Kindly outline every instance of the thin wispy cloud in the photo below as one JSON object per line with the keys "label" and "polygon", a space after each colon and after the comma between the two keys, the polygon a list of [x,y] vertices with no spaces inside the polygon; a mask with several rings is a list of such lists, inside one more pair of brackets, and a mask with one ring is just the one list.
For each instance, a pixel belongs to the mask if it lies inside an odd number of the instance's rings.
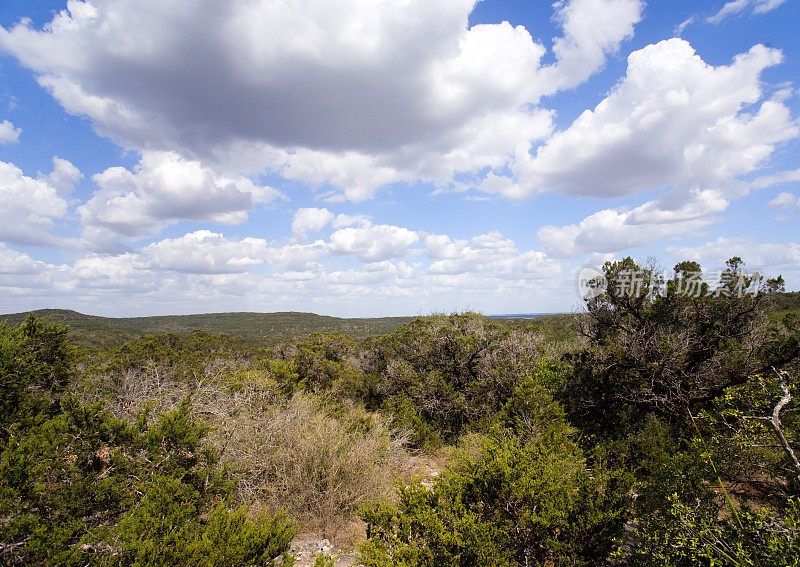
{"label": "thin wispy cloud", "polygon": [[771,11],[782,5],[787,0],[734,0],[727,3],[716,13],[705,20],[713,24],[718,24],[730,17],[739,15],[749,11],[754,14],[763,14]]}
{"label": "thin wispy cloud", "polygon": [[696,19],[693,15],[682,22],[675,28],[674,33],[676,37],[680,37],[688,26],[695,23]]}

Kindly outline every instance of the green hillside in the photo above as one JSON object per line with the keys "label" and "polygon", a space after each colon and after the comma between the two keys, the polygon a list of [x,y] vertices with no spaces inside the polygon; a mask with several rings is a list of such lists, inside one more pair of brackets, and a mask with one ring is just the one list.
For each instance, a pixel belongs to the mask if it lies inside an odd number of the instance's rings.
{"label": "green hillside", "polygon": [[[412,317],[357,318],[340,318],[299,312],[253,313],[245,312],[123,318],[111,318],[87,315],[71,310],[53,309],[33,310],[36,315],[45,317],[51,320],[65,323],[70,326],[70,339],[82,346],[93,347],[106,347],[124,343],[146,334],[169,333],[182,334],[197,330],[218,334],[227,334],[248,343],[262,342],[281,338],[302,337],[314,332],[341,332],[356,338],[390,333],[403,324],[412,321]],[[0,321],[6,321],[11,325],[16,325],[24,320],[29,312],[0,315]]]}
{"label": "green hillside", "polygon": [[[83,347],[107,347],[122,344],[149,334],[170,333],[183,334],[198,330],[216,334],[227,334],[245,343],[256,344],[283,338],[301,338],[315,332],[340,332],[355,338],[388,334],[416,317],[345,318],[333,317],[301,312],[283,312],[269,313],[239,312],[121,318],[113,318],[88,315],[65,309],[40,309],[31,313],[70,325],[70,339]],[[551,340],[563,341],[577,338],[577,315],[572,313],[538,315],[534,318],[519,318],[514,316],[492,317],[498,321],[513,326],[530,327]],[[800,291],[771,294],[769,309],[777,319],[789,312],[800,312]],[[0,315],[0,322],[6,321],[11,325],[19,325],[29,312]]]}

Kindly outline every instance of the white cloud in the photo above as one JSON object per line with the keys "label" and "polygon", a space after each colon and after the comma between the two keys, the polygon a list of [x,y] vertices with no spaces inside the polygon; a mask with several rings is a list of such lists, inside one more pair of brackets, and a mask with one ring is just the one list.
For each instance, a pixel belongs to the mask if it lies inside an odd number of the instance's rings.
{"label": "white cloud", "polygon": [[280,247],[272,248],[269,253],[269,262],[288,272],[296,274],[301,273],[307,274],[309,278],[313,278],[324,270],[322,265],[318,262],[322,257],[328,255],[329,245],[321,240],[308,244],[293,244]]}
{"label": "white cloud", "polygon": [[786,192],[782,192],[767,204],[767,208],[774,208],[786,210],[786,214],[778,217],[777,220],[788,220],[793,215],[800,214],[800,198],[796,195]]}
{"label": "white cloud", "polygon": [[759,177],[752,181],[750,185],[752,189],[761,189],[775,185],[800,181],[800,169],[793,170],[781,171],[777,173],[765,176]]}
{"label": "white cloud", "polygon": [[[67,204],[56,188],[49,184],[47,180],[35,179],[25,176],[21,170],[13,164],[0,161],[0,241],[31,245],[54,245],[59,241],[51,232],[56,220],[64,217],[67,212]],[[54,173],[59,169],[57,164]]]}
{"label": "white cloud", "polygon": [[768,277],[783,275],[786,280],[788,289],[796,288],[800,283],[800,243],[781,243],[759,242],[747,237],[718,237],[717,239],[699,246],[689,247],[668,247],[667,252],[678,261],[685,260],[691,260],[698,261],[705,270],[713,271],[724,268],[724,263],[733,256],[739,256],[746,262],[745,266],[748,271],[759,271]]}
{"label": "white cloud", "polygon": [[147,259],[150,267],[188,273],[207,274],[243,273],[255,266],[266,263],[268,251],[268,243],[262,239],[248,237],[240,240],[226,238],[221,234],[205,230],[199,230],[179,238],[166,239],[148,246],[141,250],[142,257]]}
{"label": "white cloud", "polygon": [[555,3],[557,20],[561,22],[564,29],[564,36],[555,40],[553,49],[558,62],[553,66],[543,69],[542,75],[546,83],[562,88],[574,87],[586,80],[599,68],[603,65],[606,55],[618,51],[621,42],[633,36],[634,25],[640,21],[644,4],[637,0],[575,0],[571,2],[561,1]]}
{"label": "white cloud", "polygon": [[517,249],[513,241],[507,238],[501,233],[495,230],[485,234],[474,237],[470,239],[470,247],[476,250],[481,250],[491,251],[494,253],[512,252]]}
{"label": "white cloud", "polygon": [[556,257],[573,257],[588,253],[615,253],[629,248],[645,246],[659,239],[667,237],[684,236],[705,228],[713,222],[713,215],[727,209],[728,202],[715,191],[700,191],[692,193],[689,199],[665,207],[657,200],[648,202],[631,210],[619,210],[605,209],[586,217],[578,223],[562,226],[547,225],[540,228],[537,233],[542,248],[549,254]]}
{"label": "white cloud", "polygon": [[674,33],[675,37],[680,37],[683,33],[687,27],[695,22],[695,17],[691,16],[682,22],[675,28]]}
{"label": "white cloud", "polygon": [[778,144],[798,136],[800,130],[784,104],[775,100],[762,101],[758,75],[767,67],[778,64],[783,57],[779,51],[759,45],[736,57],[731,65],[715,67],[704,63],[686,41],[674,39],[646,47],[629,55],[627,75],[595,109],[585,111],[569,128],[553,135],[533,156],[521,151],[513,168],[516,178],[488,177],[481,189],[518,199],[549,191],[585,196],[618,197],[671,186],[680,193],[703,189],[724,191],[727,197],[746,191],[736,179],[763,166]]}
{"label": "white cloud", "polygon": [[693,190],[686,193],[668,193],[657,200],[648,202],[632,210],[628,218],[628,222],[635,225],[653,225],[674,223],[697,220],[724,211],[730,202],[723,196],[722,190]]}
{"label": "white cloud", "polygon": [[324,208],[300,208],[295,212],[292,224],[292,230],[294,234],[302,237],[308,232],[317,232],[321,230],[336,218],[330,211]]}
{"label": "white cloud", "polygon": [[420,179],[442,187],[451,187],[453,177],[458,173],[477,173],[487,168],[503,168],[521,147],[527,147],[533,141],[544,139],[552,130],[553,112],[539,109],[508,112],[494,112],[479,116],[438,138],[407,145],[393,152],[379,155],[373,155],[352,151],[338,153],[305,149],[299,149],[276,161],[282,164],[277,168],[283,176],[319,187],[330,185],[338,189],[326,195],[327,200],[360,202],[373,197],[378,188],[397,182],[410,182]]}
{"label": "white cloud", "polygon": [[440,235],[427,235],[424,240],[425,247],[427,255],[434,260],[451,259],[457,258],[461,253],[467,241],[463,241],[457,244],[447,235],[442,234]]}
{"label": "white cloud", "polygon": [[64,276],[78,279],[73,292],[77,295],[84,295],[98,299],[108,292],[113,300],[119,301],[120,293],[125,294],[152,292],[170,284],[168,279],[159,281],[138,254],[132,253],[127,253],[118,255],[94,254],[78,259]]}
{"label": "white cloud", "polygon": [[34,29],[28,21],[0,31],[0,46],[38,74],[38,80],[70,113],[89,116],[98,131],[140,151],[171,151],[236,173],[268,170],[334,191],[329,198],[359,201],[371,197],[377,188],[393,182],[421,179],[448,186],[456,173],[503,167],[519,148],[549,134],[552,113],[530,108],[539,98],[579,84],[603,66],[606,55],[616,52],[641,17],[642,0],[565,0],[554,5],[564,36],[554,39],[555,63],[542,68],[539,61],[547,49],[523,27],[504,23],[467,26],[474,0],[396,1],[347,0],[333,4],[319,0],[305,0],[289,3],[272,0],[133,2],[129,0],[70,1],[43,29]]}
{"label": "white cloud", "polygon": [[428,274],[439,281],[443,278],[446,283],[449,277],[461,275],[468,280],[483,281],[482,285],[489,285],[489,281],[521,280],[530,282],[537,280],[552,278],[561,273],[561,267],[544,253],[532,250],[520,253],[513,241],[497,230],[468,239],[453,240],[447,235],[427,235],[424,242],[426,255],[433,260],[428,269]]}
{"label": "white cloud", "polygon": [[334,228],[340,228],[354,225],[358,225],[360,227],[365,228],[371,225],[371,222],[369,217],[365,215],[356,215],[338,214],[332,224]]}
{"label": "white cloud", "polygon": [[7,276],[10,275],[32,275],[39,274],[45,271],[48,266],[44,263],[33,259],[27,255],[8,248],[4,243],[0,243],[0,274]]}
{"label": "white cloud", "polygon": [[[0,44],[41,75],[42,81],[69,111],[89,115],[101,130],[143,148],[187,148],[197,151],[235,140],[262,141],[274,146],[340,150],[375,150],[386,144],[401,145],[452,124],[434,112],[430,104],[437,95],[430,78],[432,64],[458,59],[461,50],[459,42],[472,43],[465,24],[474,0],[405,3],[351,0],[335,4],[312,0],[291,3],[237,0],[221,5],[210,0],[142,3],[122,0],[94,0],[90,14],[82,2],[73,1],[42,31],[22,25],[0,32]],[[448,84],[458,85],[465,78],[458,74]],[[503,102],[517,93],[505,90]]]}
{"label": "white cloud", "polygon": [[775,198],[768,203],[767,207],[774,208],[791,208],[795,206],[800,202],[800,198],[790,193],[784,192],[778,194]]}
{"label": "white cloud", "polygon": [[57,190],[60,195],[65,196],[72,192],[75,186],[84,176],[76,166],[67,160],[54,156],[52,160],[53,164],[53,171],[49,174],[45,175],[40,172],[38,176],[39,179],[46,182]]}
{"label": "white cloud", "polygon": [[414,244],[419,240],[419,236],[413,231],[400,227],[388,225],[373,225],[368,227],[356,228],[350,227],[337,230],[330,236],[330,252],[335,255],[354,255],[364,261],[372,262],[404,257],[410,246]]}
{"label": "white cloud", "polygon": [[713,23],[718,23],[727,17],[736,14],[741,13],[748,5],[752,4],[752,0],[734,0],[727,3],[715,14],[707,18],[706,22]]}
{"label": "white cloud", "polygon": [[717,24],[729,17],[740,14],[748,8],[752,7],[753,14],[761,14],[769,12],[777,8],[783,4],[786,0],[734,0],[724,4],[724,6],[715,14],[707,18],[706,22]]}
{"label": "white cloud", "polygon": [[766,13],[775,9],[783,4],[787,0],[755,0],[753,11],[754,13],[759,14]]}
{"label": "white cloud", "polygon": [[100,189],[78,210],[86,230],[83,238],[99,249],[114,248],[114,241],[119,237],[136,240],[157,233],[164,227],[181,219],[199,220],[230,225],[242,224],[247,220],[249,211],[259,202],[267,203],[278,197],[280,193],[268,187],[257,186],[249,179],[241,176],[233,177],[219,174],[198,161],[184,159],[172,152],[145,152],[133,171],[120,167],[113,167],[91,177]]}
{"label": "white cloud", "polygon": [[[28,255],[11,249],[0,243],[0,288],[4,289],[1,298],[11,295],[12,308],[19,310],[41,307],[41,304],[27,304],[32,300],[49,300],[60,307],[64,301],[86,301],[87,306],[97,305],[106,298],[110,300],[109,308],[119,303],[118,293],[132,294],[156,290],[165,284],[154,279],[152,274],[136,254],[124,254],[115,256],[93,254],[77,259],[73,265],[56,265],[33,259]],[[1,299],[0,303],[9,309],[9,304]]]}
{"label": "white cloud", "polygon": [[[47,264],[0,245],[0,307],[8,311],[39,307],[54,297],[53,304],[96,313],[140,315],[160,311],[167,304],[171,312],[302,310],[344,315],[412,314],[453,309],[483,309],[492,312],[513,310],[521,301],[538,302],[573,297],[571,282],[565,286],[562,265],[537,250],[519,251],[512,240],[496,231],[457,241],[446,235],[428,235],[425,240],[426,255],[413,246],[419,242],[417,234],[402,227],[380,225],[364,227],[342,229],[328,242],[320,240],[307,244],[267,242],[257,238],[234,238],[202,229],[177,238],[164,239],[139,250],[117,254],[89,254],[68,265]],[[452,247],[448,260],[435,260],[432,250],[436,242]],[[135,296],[137,301],[120,304],[119,296]],[[360,261],[354,263],[340,255],[352,255]]]}
{"label": "white cloud", "polygon": [[373,196],[377,188],[392,182],[403,180],[406,176],[396,168],[382,164],[378,158],[362,153],[352,151],[337,153],[306,149],[300,149],[291,153],[281,168],[281,173],[286,178],[305,182],[316,188],[328,184],[341,188],[342,192],[333,200],[349,200],[355,202],[360,202]]}
{"label": "white cloud", "polygon": [[22,128],[16,128],[9,120],[4,120],[0,124],[0,145],[5,144],[9,144],[18,142],[19,137],[22,132]]}
{"label": "white cloud", "polygon": [[5,303],[7,310],[17,312],[25,309],[20,300],[26,297],[36,296],[45,297],[55,293],[63,292],[69,286],[69,282],[62,281],[69,279],[66,269],[49,264],[32,258],[28,255],[9,248],[5,244],[0,242],[0,290],[0,303]]}

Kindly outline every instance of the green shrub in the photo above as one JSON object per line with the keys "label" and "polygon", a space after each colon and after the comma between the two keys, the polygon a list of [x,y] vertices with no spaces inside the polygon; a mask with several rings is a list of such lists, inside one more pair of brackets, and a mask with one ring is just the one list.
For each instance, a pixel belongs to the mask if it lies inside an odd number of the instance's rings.
{"label": "green shrub", "polygon": [[[720,474],[726,479],[772,497],[788,494],[800,494],[800,475],[780,443],[771,420],[774,408],[783,395],[776,373],[770,372],[765,375],[757,375],[746,384],[730,388],[709,408],[698,415],[697,422],[714,457],[715,464]],[[800,432],[800,416],[795,405],[790,403],[780,413],[781,429],[790,444],[796,445]],[[798,391],[796,379],[785,385],[797,400]]]}
{"label": "green shrub", "polygon": [[188,400],[167,413],[152,416],[143,410],[134,424],[113,416],[101,403],[83,404],[74,396],[61,393],[72,370],[69,345],[64,341],[64,329],[30,318],[19,329],[0,328],[0,366],[4,372],[1,394],[5,400],[17,400],[20,405],[5,413],[4,435],[0,439],[0,564],[82,565],[91,564],[128,565],[239,565],[268,560],[286,551],[293,532],[285,518],[264,516],[247,521],[244,507],[231,511],[221,505],[234,487],[225,470],[218,465],[216,452],[202,443],[209,427],[193,418]]}
{"label": "green shrub", "polygon": [[457,439],[461,433],[475,429],[491,421],[515,389],[521,376],[534,370],[541,357],[541,338],[528,330],[513,330],[473,313],[420,318],[402,327],[396,332],[376,340],[368,346],[369,353],[364,356],[365,390],[362,397],[369,407],[386,411],[395,416],[397,428],[410,428],[413,433],[412,440],[418,448],[429,448]]}
{"label": "green shrub", "polygon": [[[767,294],[738,293],[730,287],[736,282],[758,284],[743,276],[741,258],[730,258],[719,287],[713,289],[705,282],[692,293],[686,292],[687,281],[701,272],[696,262],[681,262],[675,266],[675,276],[666,282],[662,292],[655,288],[660,278],[654,266],[642,267],[629,257],[604,264],[605,280],[597,296],[586,300],[586,313],[582,320],[582,333],[589,339],[584,349],[568,357],[572,369],[564,386],[562,399],[573,421],[586,429],[610,435],[629,429],[638,419],[654,414],[667,420],[681,419],[680,425],[689,426],[688,415],[706,409],[729,388],[746,384],[755,376],[772,370],[795,368],[800,358],[800,329],[786,321],[782,328],[769,322],[766,312],[769,303]],[[630,292],[632,273],[642,279],[638,293]]]}
{"label": "green shrub", "polygon": [[687,503],[675,493],[669,499],[663,513],[644,518],[627,542],[615,554],[617,558],[636,565],[651,566],[687,567],[700,564],[713,566],[794,567],[800,565],[800,501],[790,498],[780,513],[766,506],[760,509],[745,505],[732,516],[729,509],[725,514],[720,514],[719,506],[709,506],[701,502]]}
{"label": "green shrub", "polygon": [[495,421],[499,426],[513,432],[525,441],[536,439],[552,444],[565,442],[575,431],[568,423],[562,406],[554,400],[548,385],[560,379],[556,365],[541,361],[533,373],[522,376],[520,382],[496,416]]}
{"label": "green shrub", "polygon": [[290,523],[282,516],[271,517],[264,514],[252,521],[247,520],[245,506],[231,511],[224,502],[211,509],[206,523],[198,521],[198,510],[196,503],[202,502],[202,496],[197,489],[171,476],[158,475],[144,485],[141,501],[122,520],[113,532],[113,549],[121,550],[113,557],[106,557],[105,562],[122,565],[179,565],[216,567],[261,564],[272,565],[272,560],[286,551],[294,533]]}
{"label": "green shrub", "polygon": [[498,434],[480,439],[475,450],[463,450],[453,465],[434,484],[430,492],[420,485],[402,486],[397,505],[380,504],[365,510],[362,517],[367,524],[368,541],[361,548],[361,560],[368,566],[389,565],[422,566],[457,565],[582,565],[604,556],[621,526],[627,501],[627,488],[606,472],[598,469],[590,470],[573,444],[568,441],[554,446],[537,438],[524,443],[517,436]]}
{"label": "green shrub", "polygon": [[335,567],[336,557],[326,554],[323,555],[320,555],[316,557],[312,567]]}
{"label": "green shrub", "polygon": [[343,334],[335,333],[314,333],[297,345],[297,351],[293,359],[297,374],[298,381],[297,386],[314,392],[336,390],[346,391],[358,386],[361,379],[360,373],[355,367],[353,363],[358,351],[358,343],[351,338]]}
{"label": "green shrub", "polygon": [[294,528],[283,515],[271,516],[265,512],[249,521],[247,517],[247,510],[244,506],[230,511],[224,502],[212,511],[200,537],[195,539],[191,547],[191,556],[193,565],[213,567],[256,564],[263,565],[272,565],[271,560],[283,554],[284,558],[283,564],[287,565],[286,551],[294,535]]}
{"label": "green shrub", "polygon": [[[94,563],[156,565],[174,564],[191,565],[198,564],[189,543],[205,534],[203,517],[218,499],[229,493],[232,486],[216,463],[215,456],[200,445],[206,427],[192,420],[186,403],[152,422],[151,426],[140,429],[146,420],[132,426],[108,414],[100,404],[85,407],[71,398],[64,398],[61,413],[25,429],[13,425],[9,442],[3,446],[0,460],[0,541],[4,543],[0,557],[7,561],[46,564],[85,564],[89,557]],[[278,554],[287,549],[291,532],[285,520],[260,518],[257,523],[245,522],[237,530],[259,534],[262,541],[247,561],[276,549]],[[226,551],[233,558],[252,548],[250,543]],[[229,521],[243,522],[243,511]],[[210,516],[220,521],[220,510]]]}
{"label": "green shrub", "polygon": [[66,385],[71,375],[75,351],[66,338],[68,331],[66,326],[53,323],[29,315],[22,324],[15,328],[8,327],[5,323],[0,324],[0,440],[5,438],[7,428],[11,423],[28,419],[45,410]]}

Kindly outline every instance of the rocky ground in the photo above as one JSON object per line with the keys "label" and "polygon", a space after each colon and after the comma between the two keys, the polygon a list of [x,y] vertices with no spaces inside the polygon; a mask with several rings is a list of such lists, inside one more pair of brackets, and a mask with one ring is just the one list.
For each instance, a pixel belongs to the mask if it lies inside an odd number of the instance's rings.
{"label": "rocky ground", "polygon": [[356,554],[353,552],[346,553],[335,547],[328,539],[299,536],[295,538],[291,545],[291,552],[295,554],[296,567],[311,567],[319,556],[335,557],[335,567],[348,567],[355,564],[356,558]]}
{"label": "rocky ground", "polygon": [[[355,544],[364,540],[365,536],[363,523],[359,522],[358,528],[350,526],[332,540],[315,535],[300,534],[293,539],[290,550],[295,556],[295,567],[312,567],[318,557],[334,558],[334,567],[348,567],[356,564],[357,556],[354,550]],[[415,479],[429,490],[440,473],[440,469],[444,460],[444,456],[420,455],[406,457],[400,472],[401,476]]]}

